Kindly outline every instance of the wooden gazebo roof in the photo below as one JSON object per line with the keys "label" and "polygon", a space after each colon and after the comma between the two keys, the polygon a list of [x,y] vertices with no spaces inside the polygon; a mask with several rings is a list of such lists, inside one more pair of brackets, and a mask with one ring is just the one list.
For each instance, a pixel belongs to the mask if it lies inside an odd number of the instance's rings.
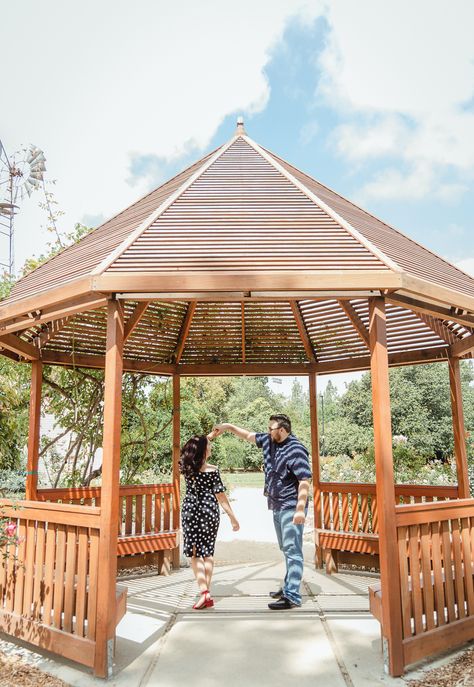
{"label": "wooden gazebo roof", "polygon": [[54,363],[102,367],[104,362],[106,325],[105,303],[112,293],[123,300],[126,314],[125,369],[164,373],[180,370],[184,373],[258,371],[302,372],[311,369],[323,372],[368,367],[368,296],[383,295],[387,298],[387,329],[389,360],[394,364],[440,359],[450,354],[471,356],[474,321],[474,279],[430,251],[250,140],[240,124],[232,139],[20,280],[0,306],[0,344],[5,355]]}

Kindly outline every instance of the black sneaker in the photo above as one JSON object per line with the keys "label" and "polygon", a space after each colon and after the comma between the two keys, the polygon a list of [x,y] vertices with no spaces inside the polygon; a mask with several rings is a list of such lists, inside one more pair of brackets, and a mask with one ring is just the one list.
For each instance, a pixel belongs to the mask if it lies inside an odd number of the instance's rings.
{"label": "black sneaker", "polygon": [[283,595],[283,590],[281,587],[278,591],[270,592],[269,595],[271,598],[276,599],[280,599]]}
{"label": "black sneaker", "polygon": [[295,604],[285,597],[283,596],[278,600],[268,604],[268,608],[271,610],[286,610],[298,607],[297,604]]}

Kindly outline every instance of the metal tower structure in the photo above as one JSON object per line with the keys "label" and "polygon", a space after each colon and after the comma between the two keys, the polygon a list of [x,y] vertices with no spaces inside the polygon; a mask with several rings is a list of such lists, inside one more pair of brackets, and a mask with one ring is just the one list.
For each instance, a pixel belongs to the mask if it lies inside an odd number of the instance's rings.
{"label": "metal tower structure", "polygon": [[45,158],[43,152],[35,146],[24,147],[9,157],[1,140],[0,141],[0,235],[5,238],[7,245],[6,251],[3,246],[0,250],[0,269],[3,269],[11,280],[14,276],[15,270],[14,257],[14,218],[19,208],[17,201],[22,201],[25,195],[30,196],[33,191],[41,187],[45,170]]}

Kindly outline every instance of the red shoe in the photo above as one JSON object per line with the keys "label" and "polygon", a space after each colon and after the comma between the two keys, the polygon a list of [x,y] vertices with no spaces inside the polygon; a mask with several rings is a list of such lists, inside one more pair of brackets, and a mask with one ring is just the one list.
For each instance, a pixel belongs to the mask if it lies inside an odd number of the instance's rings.
{"label": "red shoe", "polygon": [[208,590],[204,590],[206,591],[201,592],[201,597],[205,595],[205,599],[203,604],[198,605],[200,599],[193,605],[193,609],[196,610],[201,610],[205,608],[213,607],[214,606],[214,602],[212,598],[210,597],[210,593]]}

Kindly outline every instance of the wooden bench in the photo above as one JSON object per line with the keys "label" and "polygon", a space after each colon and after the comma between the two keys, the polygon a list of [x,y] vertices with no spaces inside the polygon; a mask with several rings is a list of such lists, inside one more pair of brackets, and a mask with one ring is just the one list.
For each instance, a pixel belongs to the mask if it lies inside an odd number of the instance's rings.
{"label": "wooden bench", "polygon": [[340,563],[364,566],[379,569],[379,539],[378,534],[337,531],[317,529],[315,533],[315,542],[317,549],[317,562],[320,568],[324,564],[327,575],[336,572]]}
{"label": "wooden bench", "polygon": [[116,585],[116,627],[120,621],[126,613],[127,601],[127,588],[122,585]]}
{"label": "wooden bench", "polygon": [[[320,505],[315,512],[315,531],[316,563],[317,567],[325,567],[327,574],[337,572],[339,563],[379,569],[379,549],[378,514],[375,484],[323,482],[316,489],[314,502]],[[395,485],[396,504],[407,504],[449,500],[458,498],[458,487],[453,486]]]}
{"label": "wooden bench", "polygon": [[[146,485],[121,485],[119,492],[119,522],[117,552],[119,569],[136,567],[143,565],[157,565],[159,573],[168,573],[171,567],[179,568],[179,504],[174,495],[174,485],[169,483]],[[100,508],[101,487],[78,487],[66,489],[38,489],[37,497],[39,501],[67,503],[81,505],[93,505]]]}
{"label": "wooden bench", "polygon": [[142,565],[156,565],[158,569],[158,574],[169,574],[171,566],[176,568],[179,567],[179,530],[172,530],[167,532],[133,535],[123,535],[119,536],[117,547],[117,553],[118,557],[117,566],[120,569],[135,567]]}

